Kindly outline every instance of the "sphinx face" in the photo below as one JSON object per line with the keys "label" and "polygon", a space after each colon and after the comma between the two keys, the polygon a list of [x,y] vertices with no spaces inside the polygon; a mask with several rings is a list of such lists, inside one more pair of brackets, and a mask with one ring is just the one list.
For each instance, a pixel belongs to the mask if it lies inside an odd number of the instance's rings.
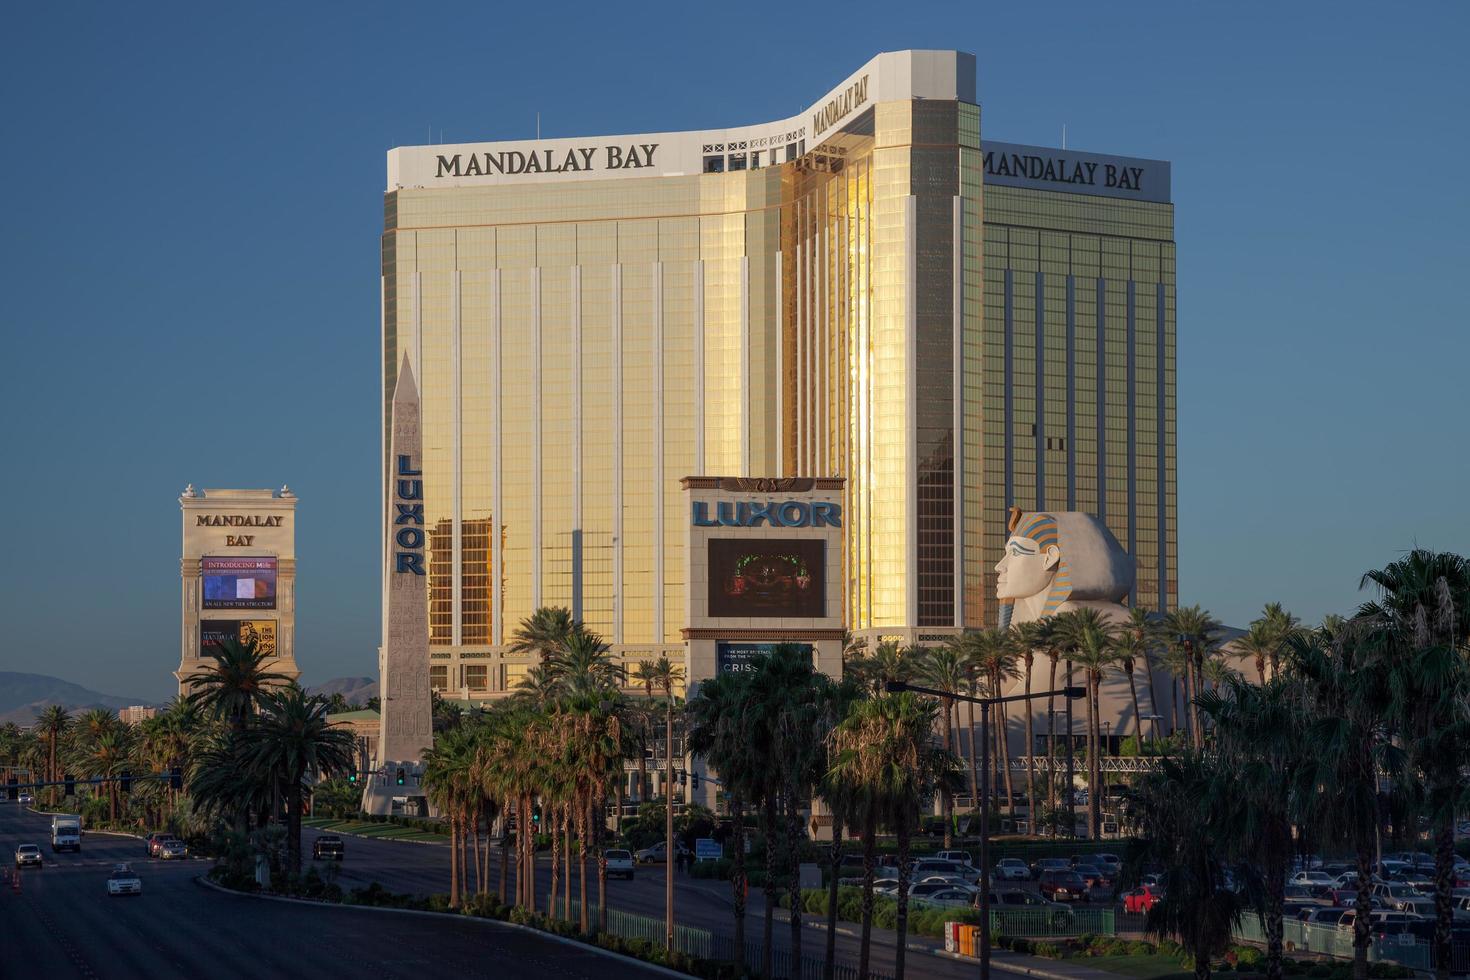
{"label": "sphinx face", "polygon": [[1042,594],[1049,589],[1060,561],[1060,550],[1054,545],[1043,548],[1032,539],[1014,535],[1008,539],[1002,560],[994,567],[998,574],[996,593],[998,600],[1023,599]]}

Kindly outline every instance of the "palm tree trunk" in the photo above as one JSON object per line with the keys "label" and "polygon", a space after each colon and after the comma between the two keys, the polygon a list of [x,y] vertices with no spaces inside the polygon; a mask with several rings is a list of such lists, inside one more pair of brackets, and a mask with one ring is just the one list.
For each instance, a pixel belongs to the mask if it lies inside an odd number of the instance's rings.
{"label": "palm tree trunk", "polygon": [[502,813],[503,831],[500,842],[500,856],[498,900],[503,907],[507,902],[509,869],[510,859],[510,841],[508,824],[509,820],[509,812]]}
{"label": "palm tree trunk", "polygon": [[[1452,813],[1440,817],[1435,833],[1435,903],[1436,919],[1433,950],[1436,980],[1449,980],[1452,954],[1452,928],[1454,912],[1452,894],[1455,879],[1454,870],[1454,819]],[[1457,762],[1449,771],[1450,785],[1457,783]]]}
{"label": "palm tree trunk", "polygon": [[605,852],[602,846],[602,840],[605,830],[605,799],[594,799],[594,819],[592,825],[593,838],[595,845],[595,861],[597,872],[598,902],[598,933],[605,933],[607,929],[607,902],[606,898],[607,866]]}
{"label": "palm tree trunk", "polygon": [[823,980],[833,980],[835,969],[835,943],[840,873],[841,867],[843,832],[843,825],[840,813],[834,807],[833,816],[833,839],[831,847],[830,878],[828,886],[826,917],[826,944],[823,974]]}
{"label": "palm tree trunk", "polygon": [[288,791],[288,814],[287,818],[289,858],[290,867],[293,873],[299,874],[301,869],[301,777],[298,773]]}
{"label": "palm tree trunk", "polygon": [[764,858],[765,872],[762,890],[763,906],[763,952],[762,975],[767,978],[773,977],[772,967],[773,955],[773,918],[775,899],[775,865],[776,843],[775,838],[776,794],[768,790],[762,812],[762,826],[764,838]]}
{"label": "palm tree trunk", "polygon": [[893,980],[904,980],[908,925],[909,899],[909,891],[912,862],[910,856],[910,830],[907,819],[899,819],[896,831],[899,868],[899,876],[897,894],[896,923],[895,968]]}
{"label": "palm tree trunk", "polygon": [[1101,751],[1100,712],[1099,694],[1100,678],[1089,671],[1090,703],[1090,721],[1092,746],[1089,754],[1091,762],[1089,777],[1089,815],[1091,826],[1091,838],[1095,840],[1099,839],[1101,830],[1100,809],[1102,792],[1100,755]]}
{"label": "palm tree trunk", "polygon": [[459,822],[457,816],[452,811],[449,815],[450,843],[450,891],[449,902],[451,909],[459,906],[459,881],[458,866],[462,859],[462,847],[459,837]]}
{"label": "palm tree trunk", "polygon": [[1140,711],[1138,695],[1134,673],[1130,668],[1128,675],[1132,703],[1134,708],[1135,730],[1135,738],[1140,750],[1139,754],[1142,755],[1143,738],[1142,717]]}
{"label": "palm tree trunk", "polygon": [[1012,773],[1010,764],[1008,714],[1005,705],[1000,705],[998,713],[998,734],[1001,751],[1001,763],[1007,803],[1014,824],[1015,810],[1015,799]]}
{"label": "palm tree trunk", "polygon": [[587,838],[589,816],[587,802],[583,800],[579,802],[577,813],[579,905],[579,926],[581,933],[587,934],[590,930],[586,872]]}
{"label": "palm tree trunk", "polygon": [[642,804],[648,801],[649,795],[649,776],[646,753],[640,745],[638,759],[638,801],[641,809]]}
{"label": "palm tree trunk", "polygon": [[563,804],[563,824],[562,828],[563,862],[565,868],[566,879],[563,898],[563,918],[570,922],[572,917],[571,907],[572,877],[571,847],[573,818],[571,808],[571,803]]}
{"label": "palm tree trunk", "polygon": [[743,802],[738,793],[732,791],[730,806],[732,821],[732,845],[734,850],[732,873],[732,904],[734,919],[734,972],[736,977],[743,977],[745,970],[745,926],[747,882],[744,845]]}
{"label": "palm tree trunk", "polygon": [[550,815],[550,826],[552,843],[551,854],[548,914],[549,918],[556,918],[560,868],[559,825],[558,821],[562,819],[559,807],[552,807]]}
{"label": "palm tree trunk", "polygon": [[1357,841],[1356,856],[1359,883],[1355,903],[1355,913],[1353,929],[1353,980],[1368,980],[1368,950],[1371,942],[1370,935],[1371,898],[1370,888],[1362,886],[1364,882],[1371,883],[1374,863],[1373,843],[1364,837]]}
{"label": "palm tree trunk", "polygon": [[[954,805],[952,795],[945,787],[942,791],[942,813],[944,822],[942,839],[944,849],[950,849],[953,845],[953,835],[952,831],[953,823]],[[945,749],[947,753],[953,753],[953,741],[954,729],[953,725],[954,703],[952,699],[944,699]]]}
{"label": "palm tree trunk", "polygon": [[491,837],[493,829],[493,819],[490,808],[482,800],[482,811],[485,817],[486,829],[483,848],[483,865],[485,869],[485,879],[482,883],[480,892],[481,896],[488,895],[489,889],[490,860],[491,850]]}
{"label": "palm tree trunk", "polygon": [[[967,703],[968,714],[967,718],[968,724],[967,728],[968,738],[971,811],[977,812],[979,806],[978,802],[980,797],[977,764],[974,707],[974,703]],[[973,688],[970,693],[974,694]]]}
{"label": "palm tree trunk", "polygon": [[1034,757],[1034,713],[1030,698],[1034,657],[1029,653],[1025,656],[1025,668],[1024,691],[1027,697],[1023,704],[1025,712],[1025,736],[1026,742],[1025,753],[1027,761],[1027,782],[1028,822],[1030,832],[1034,835],[1037,812],[1037,802],[1035,784]]}
{"label": "palm tree trunk", "polygon": [[[1055,694],[1049,694],[1047,711],[1048,717],[1048,740],[1047,749],[1048,765],[1047,769],[1048,806],[1054,813],[1056,806],[1056,795],[1057,785],[1055,769]],[[1058,662],[1056,657],[1050,657],[1048,691],[1055,691]],[[1056,824],[1053,820],[1050,825],[1050,834],[1054,839],[1056,835]]]}
{"label": "palm tree trunk", "polygon": [[789,791],[786,798],[787,822],[786,847],[788,868],[787,893],[790,904],[790,943],[793,977],[799,977],[802,958],[802,898],[800,889],[799,858],[799,843],[801,835],[800,818],[797,811],[796,792]]}
{"label": "palm tree trunk", "polygon": [[870,804],[862,832],[863,856],[863,891],[861,903],[860,952],[858,980],[869,980],[870,953],[874,904],[874,889],[876,854],[876,815],[871,810]]}
{"label": "palm tree trunk", "polygon": [[1270,848],[1265,866],[1266,915],[1265,924],[1267,945],[1266,980],[1281,980],[1282,968],[1284,893],[1287,874],[1286,858],[1291,839],[1291,828],[1288,819],[1276,820],[1275,837],[1283,846]]}
{"label": "palm tree trunk", "polygon": [[535,858],[536,836],[536,825],[533,817],[534,805],[534,799],[528,795],[526,803],[526,818],[525,869],[527,898],[525,907],[530,911],[535,911],[536,904]]}

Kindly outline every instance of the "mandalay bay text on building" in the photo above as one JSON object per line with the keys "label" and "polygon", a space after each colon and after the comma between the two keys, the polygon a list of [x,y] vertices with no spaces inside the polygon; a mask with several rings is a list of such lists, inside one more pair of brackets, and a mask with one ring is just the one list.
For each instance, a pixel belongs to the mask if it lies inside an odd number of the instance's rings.
{"label": "mandalay bay text on building", "polygon": [[789,119],[719,130],[406,147],[390,150],[382,247],[384,424],[400,360],[407,355],[422,389],[425,600],[430,612],[431,684],[455,696],[482,696],[513,689],[532,659],[507,651],[517,624],[541,605],[565,606],[606,637],[623,663],[684,652],[687,507],[681,479],[701,475],[843,478],[842,621],[855,636],[924,642],[996,621],[993,569],[1006,538],[1008,506],[1098,513],[1138,562],[1137,603],[1168,609],[1175,598],[1175,261],[1168,163],[983,140],[973,55],[945,50],[881,53]]}

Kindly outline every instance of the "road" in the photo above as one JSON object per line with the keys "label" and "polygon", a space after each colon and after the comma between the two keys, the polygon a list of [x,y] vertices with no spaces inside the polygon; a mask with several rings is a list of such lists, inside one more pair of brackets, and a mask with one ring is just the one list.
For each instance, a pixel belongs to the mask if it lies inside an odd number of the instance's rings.
{"label": "road", "polygon": [[[346,858],[339,867],[337,880],[344,890],[377,882],[390,891],[423,895],[448,892],[450,854],[447,846],[344,836]],[[732,932],[732,891],[729,882],[697,879],[676,872],[675,908],[678,923],[728,935]],[[633,881],[610,879],[607,884],[608,907],[662,919],[665,911],[665,878],[663,865],[639,865]],[[973,979],[977,967],[930,952],[943,943],[935,937],[911,937],[907,967],[918,975],[946,980]],[[895,933],[875,928],[871,951],[873,971],[884,974],[893,973]],[[747,940],[760,939],[764,910],[762,889],[752,888],[748,894],[746,930]],[[803,929],[803,957],[821,958],[825,954],[826,930],[810,924]],[[839,959],[856,967],[860,953],[860,940],[839,931],[836,944]],[[537,867],[537,903],[544,909],[550,886],[550,857],[542,854]],[[773,937],[776,948],[789,949],[790,926],[778,914]],[[493,847],[488,889],[494,895],[499,883],[499,850]],[[596,902],[596,863],[589,853],[588,868],[589,901]],[[309,828],[304,831],[303,850],[309,856],[311,843],[320,833]],[[840,930],[857,931],[856,923],[839,923]],[[515,876],[513,865],[508,880],[513,893]],[[574,891],[573,916],[578,910]],[[473,867],[469,875],[473,889]]]}
{"label": "road", "polygon": [[[141,840],[88,833],[80,853],[53,854],[49,846],[49,819],[8,802],[0,805],[0,977],[98,980],[295,977],[359,979],[365,976],[419,980],[425,976],[572,978],[576,980],[644,980],[661,974],[547,938],[479,920],[457,920],[327,906],[311,907],[218,893],[193,880],[210,866],[201,860],[163,861],[147,858]],[[130,862],[144,883],[139,897],[108,897],[104,885],[113,863]],[[21,842],[41,845],[45,867],[19,871],[20,890],[12,890],[13,852]],[[441,847],[425,849],[447,857]]]}

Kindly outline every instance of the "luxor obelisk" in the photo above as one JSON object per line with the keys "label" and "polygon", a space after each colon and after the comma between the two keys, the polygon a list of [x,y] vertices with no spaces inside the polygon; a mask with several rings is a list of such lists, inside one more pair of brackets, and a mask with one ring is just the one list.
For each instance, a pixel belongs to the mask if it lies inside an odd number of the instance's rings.
{"label": "luxor obelisk", "polygon": [[398,374],[391,409],[391,432],[385,522],[383,639],[380,654],[380,732],[375,770],[366,787],[363,806],[368,813],[390,813],[394,796],[409,800],[423,796],[421,760],[432,744],[432,705],[430,693],[426,577],[427,566],[419,399],[410,364],[405,355]]}

